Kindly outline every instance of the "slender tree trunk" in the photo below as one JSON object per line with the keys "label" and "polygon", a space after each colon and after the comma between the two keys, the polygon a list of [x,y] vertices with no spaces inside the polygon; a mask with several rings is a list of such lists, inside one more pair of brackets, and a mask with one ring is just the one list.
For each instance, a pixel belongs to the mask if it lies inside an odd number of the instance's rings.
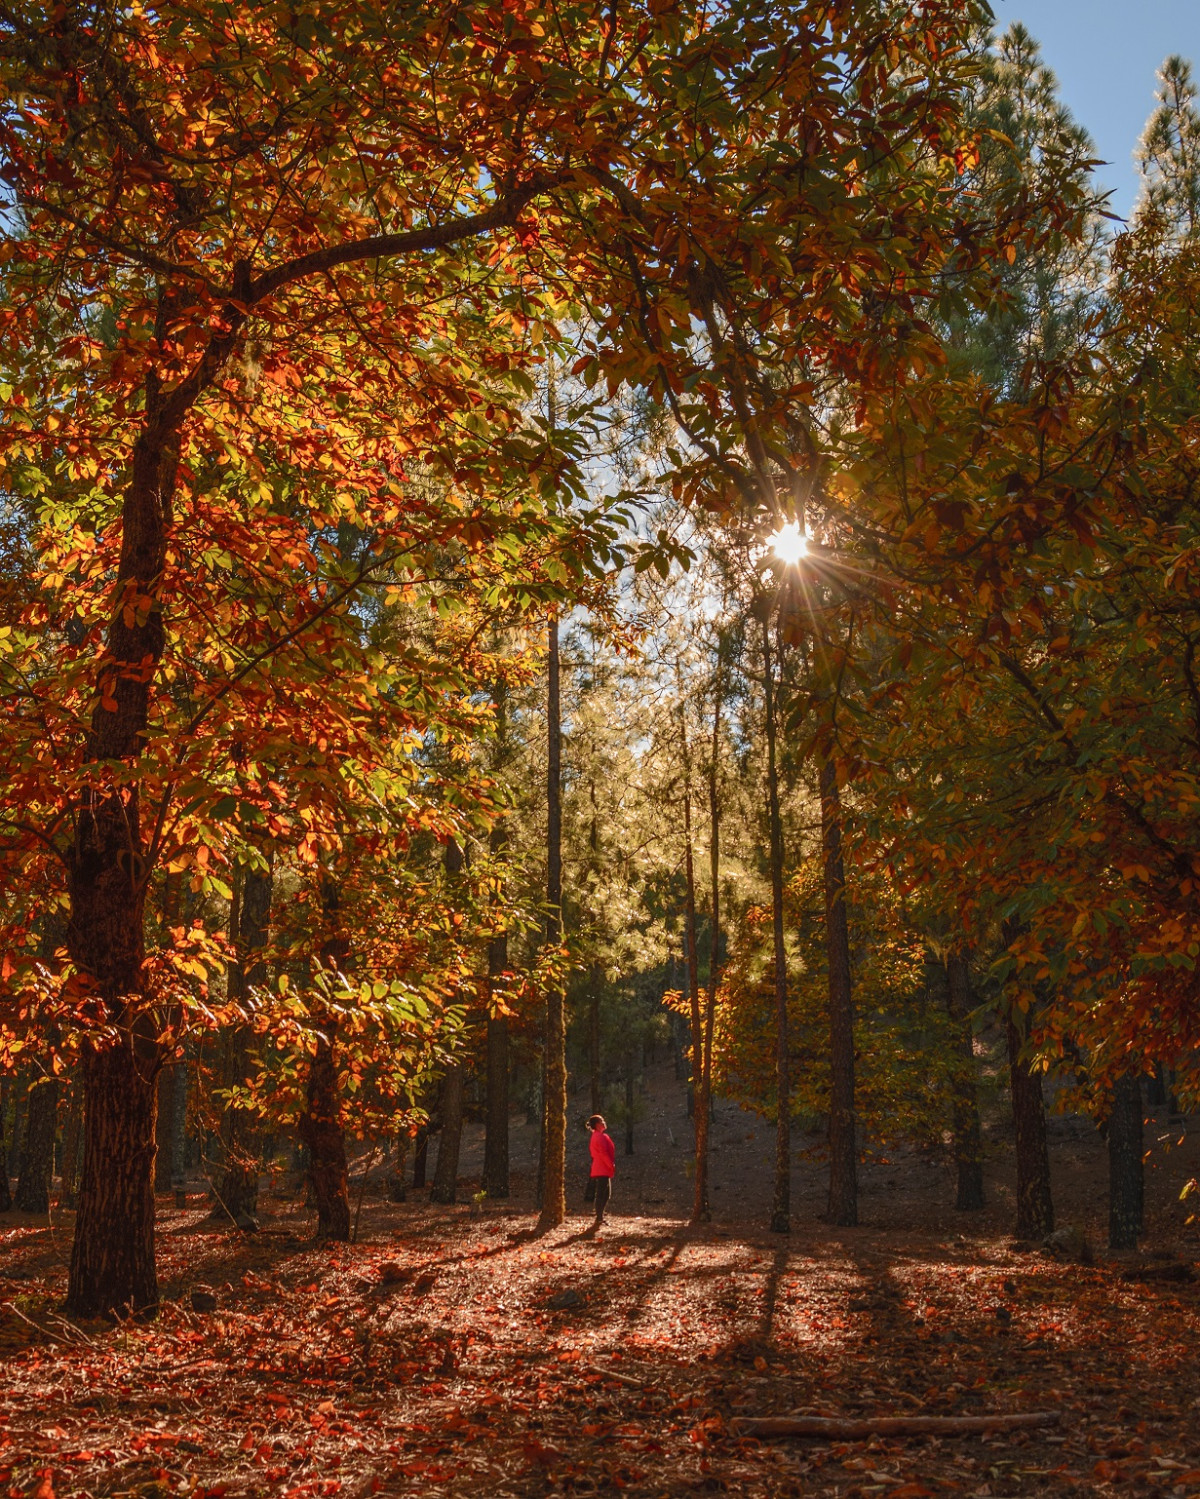
{"label": "slender tree trunk", "polygon": [[[502,929],[489,942],[487,952],[487,991],[489,1012],[486,1024],[486,1112],[483,1187],[490,1199],[505,1199],[509,1196],[510,1090],[509,1030],[507,1016],[493,1012],[495,994],[508,968],[508,932]],[[498,726],[498,770],[507,754],[507,699],[502,683],[495,692]],[[507,847],[508,835],[505,823],[501,819],[491,829],[490,848],[493,858],[499,858]]]}
{"label": "slender tree trunk", "polygon": [[[483,1186],[490,1198],[503,1199],[509,1197],[509,1154],[510,1076],[508,1019],[501,1015],[490,1015],[487,1022],[487,1103]],[[493,984],[507,967],[507,935],[501,935],[489,943],[489,983]]]}
{"label": "slender tree trunk", "polygon": [[598,965],[593,965],[590,976],[589,1013],[589,1048],[590,1102],[592,1114],[600,1112],[602,1104],[601,1055],[601,974]]}
{"label": "slender tree trunk", "polygon": [[831,1092],[830,1099],[830,1173],[827,1220],[838,1227],[858,1225],[854,1018],[845,880],[841,838],[841,807],[836,765],[831,756],[823,757],[820,767],[824,882],[830,1025]]}
{"label": "slender tree trunk", "polygon": [[1017,1221],[1015,1231],[1017,1238],[1030,1241],[1043,1239],[1054,1230],[1054,1214],[1051,1193],[1045,1110],[1041,1074],[1032,1070],[1022,1054],[1025,1037],[1011,1008],[1007,1024],[1011,1090],[1016,1144],[1017,1188]]}
{"label": "slender tree trunk", "polygon": [[154,1188],[156,1195],[170,1192],[172,1183],[172,1160],[171,1133],[173,1122],[172,1100],[175,1064],[163,1066],[158,1075],[158,1093],[156,1123],[156,1144]]}
{"label": "slender tree trunk", "polygon": [[0,1080],[0,1212],[8,1212],[12,1207],[6,1139],[10,1089],[10,1079],[4,1075]]}
{"label": "slender tree trunk", "polygon": [[432,1202],[448,1205],[456,1202],[456,1194],[465,1098],[465,1066],[459,1062],[447,1067],[442,1094],[442,1127],[439,1138],[438,1156],[430,1196]]}
{"label": "slender tree trunk", "polygon": [[420,1125],[417,1132],[414,1153],[413,1179],[412,1183],[414,1190],[424,1188],[427,1181],[427,1171],[429,1136],[429,1130],[428,1125]]}
{"label": "slender tree trunk", "polygon": [[1116,1080],[1108,1126],[1109,1178],[1109,1248],[1115,1250],[1135,1250],[1144,1226],[1143,1117],[1140,1080],[1138,1074],[1126,1073]]}
{"label": "slender tree trunk", "polygon": [[62,1210],[73,1210],[77,1207],[81,1157],[83,1113],[80,1080],[76,1071],[68,1086],[64,1119],[61,1158],[59,1206]]}
{"label": "slender tree trunk", "polygon": [[21,1156],[21,1166],[13,1204],[19,1211],[36,1214],[49,1213],[57,1124],[59,1084],[52,1076],[43,1075],[34,1079],[28,1094],[25,1134]]}
{"label": "slender tree trunk", "polygon": [[336,1045],[338,1024],[331,1012],[322,1019],[322,1034],[310,1065],[305,1108],[299,1118],[299,1132],[310,1152],[309,1179],[318,1215],[318,1239],[348,1242],[350,1235],[350,1214],[348,1188],[348,1167],[337,1085]]}
{"label": "slender tree trunk", "polygon": [[186,1207],[187,1193],[187,1122],[188,1076],[186,1058],[182,1056],[171,1067],[172,1085],[170,1101],[172,1120],[170,1135],[171,1161],[171,1182],[176,1208]]}
{"label": "slender tree trunk", "polygon": [[777,1124],[774,1187],[770,1227],[773,1232],[790,1233],[791,1126],[787,964],[784,931],[784,907],[783,878],[784,852],[778,776],[774,672],[771,649],[769,614],[763,614],[762,629],[767,757],[768,804],[772,909],[776,1043]]}
{"label": "slender tree trunk", "polygon": [[632,1051],[627,1051],[625,1061],[625,1153],[628,1157],[634,1154],[634,1063]]}
{"label": "slender tree trunk", "polygon": [[970,1015],[973,1005],[968,957],[964,951],[955,948],[946,959],[948,1006],[954,1052],[951,1080],[952,1127],[957,1177],[956,1208],[961,1211],[977,1211],[985,1206],[982,1154],[982,1133],[978,1105],[976,1068]]}
{"label": "slender tree trunk", "polygon": [[[305,1107],[298,1121],[299,1134],[309,1150],[309,1182],[318,1214],[318,1239],[349,1241],[350,1217],[347,1156],[338,1089],[336,1052],[339,1023],[336,1014],[329,1009],[313,1014],[319,1029],[316,1051],[310,1064]],[[327,933],[321,951],[322,965],[331,976],[349,968],[350,947],[339,920],[340,892],[333,876],[326,874],[321,877],[321,902]]]}
{"label": "slender tree trunk", "polygon": [[703,1019],[696,1125],[695,1187],[692,1222],[708,1221],[711,1217],[709,1197],[709,1142],[712,1108],[713,1037],[720,962],[720,911],[719,892],[720,858],[719,756],[722,703],[722,657],[719,643],[714,692],[714,712],[708,783],[710,838],[710,894],[711,908],[710,963]]}
{"label": "slender tree trunk", "polygon": [[402,1133],[397,1137],[395,1149],[395,1166],[389,1181],[389,1200],[394,1203],[404,1203],[407,1199],[407,1185],[406,1181],[407,1159],[411,1141],[410,1136],[406,1133]]}
{"label": "slender tree trunk", "polygon": [[[547,993],[544,1041],[544,1177],[538,1228],[543,1231],[560,1225],[566,1217],[565,1174],[567,1096],[565,994],[556,985]],[[556,947],[562,939],[561,755],[560,666],[557,618],[550,621],[548,632],[548,763],[547,902],[546,945]]]}
{"label": "slender tree trunk", "polygon": [[688,960],[687,971],[689,995],[692,1065],[691,1099],[694,1136],[694,1192],[692,1222],[700,1222],[708,1217],[706,1166],[708,1125],[703,1077],[704,1025],[698,967],[698,947],[692,818],[691,755],[687,724],[686,706],[680,682],[680,708],[683,781],[683,819],[685,886],[685,917]]}
{"label": "slender tree trunk", "polygon": [[[231,1001],[243,1006],[250,1002],[252,989],[267,980],[267,967],[262,955],[268,943],[273,887],[273,863],[269,852],[265,868],[247,867],[243,875],[234,933],[235,953],[228,976]],[[224,1162],[217,1211],[243,1225],[257,1214],[262,1141],[255,1112],[232,1104],[226,1110],[222,1134]],[[229,1087],[243,1086],[250,1080],[253,1034],[248,1024],[235,1024],[228,1036],[226,1083]]]}

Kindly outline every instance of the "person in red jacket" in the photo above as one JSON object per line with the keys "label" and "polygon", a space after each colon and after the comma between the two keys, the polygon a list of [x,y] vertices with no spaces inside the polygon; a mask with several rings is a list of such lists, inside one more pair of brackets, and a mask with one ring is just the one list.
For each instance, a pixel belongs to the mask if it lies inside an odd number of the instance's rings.
{"label": "person in red jacket", "polygon": [[598,1114],[587,1119],[587,1127],[591,1133],[589,1143],[591,1162],[590,1175],[595,1187],[595,1218],[592,1228],[597,1229],[603,1224],[605,1211],[610,1197],[612,1179],[615,1173],[615,1145],[606,1130],[606,1121]]}

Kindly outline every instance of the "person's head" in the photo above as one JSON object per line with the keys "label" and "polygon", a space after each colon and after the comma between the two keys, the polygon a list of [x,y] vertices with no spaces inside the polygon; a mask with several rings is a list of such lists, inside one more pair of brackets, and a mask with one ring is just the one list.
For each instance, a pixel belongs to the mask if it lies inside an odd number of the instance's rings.
{"label": "person's head", "polygon": [[606,1130],[606,1123],[603,1117],[598,1114],[593,1114],[586,1122],[587,1128],[593,1132]]}

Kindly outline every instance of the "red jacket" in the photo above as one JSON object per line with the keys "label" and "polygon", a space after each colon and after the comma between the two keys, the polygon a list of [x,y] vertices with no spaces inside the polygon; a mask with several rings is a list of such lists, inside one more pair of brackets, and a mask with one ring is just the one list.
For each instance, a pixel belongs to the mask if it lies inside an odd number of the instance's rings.
{"label": "red jacket", "polygon": [[615,1147],[613,1141],[606,1131],[595,1130],[590,1134],[589,1145],[591,1160],[591,1177],[603,1177],[612,1178],[615,1173]]}

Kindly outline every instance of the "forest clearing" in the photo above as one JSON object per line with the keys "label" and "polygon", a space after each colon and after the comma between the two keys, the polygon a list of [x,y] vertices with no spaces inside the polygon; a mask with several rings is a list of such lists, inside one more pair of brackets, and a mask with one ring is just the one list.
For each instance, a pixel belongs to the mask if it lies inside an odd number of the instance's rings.
{"label": "forest clearing", "polygon": [[1200,897],[1200,86],[1182,49],[1156,61],[1124,216],[1030,29],[964,0],[0,0],[0,1499],[437,1494],[1149,1494],[1199,1499]]}
{"label": "forest clearing", "polygon": [[[50,1471],[57,1496],[97,1495],[737,1493],[751,1495],[1191,1495],[1200,1490],[1199,1234],[1186,1228],[1177,1200],[1179,1179],[1196,1169],[1200,1142],[1162,1129],[1149,1175],[1149,1253],[1113,1256],[1103,1252],[1103,1145],[1085,1120],[1063,1119],[1053,1146],[1055,1177],[1065,1211],[1097,1247],[1094,1263],[1079,1264],[1012,1241],[1004,1153],[988,1152],[988,1191],[1001,1207],[963,1229],[946,1164],[906,1152],[863,1169],[864,1224],[840,1233],[816,1221],[821,1165],[799,1167],[796,1226],[786,1243],[740,1216],[687,1226],[686,1093],[663,1063],[650,1079],[639,1154],[619,1157],[618,1212],[598,1240],[581,1201],[552,1235],[531,1234],[537,1129],[514,1122],[514,1198],[475,1215],[422,1200],[388,1205],[383,1174],[366,1190],[357,1243],[320,1248],[296,1194],[269,1194],[260,1234],[243,1235],[210,1221],[202,1182],[189,1210],[159,1208],[164,1309],[155,1327],[93,1325],[77,1334],[59,1317],[66,1227],[5,1226],[0,1340],[10,1363],[0,1457],[14,1493],[30,1494]],[[738,1433],[739,1418],[778,1414],[955,1416],[1055,1412],[1062,1422],[1045,1430],[859,1440],[761,1440]],[[726,1106],[714,1119],[714,1195],[740,1209],[766,1206],[770,1191],[752,1116]],[[463,1166],[468,1188],[482,1165],[482,1127],[465,1140]],[[192,1310],[194,1289],[213,1292],[216,1310]]]}

